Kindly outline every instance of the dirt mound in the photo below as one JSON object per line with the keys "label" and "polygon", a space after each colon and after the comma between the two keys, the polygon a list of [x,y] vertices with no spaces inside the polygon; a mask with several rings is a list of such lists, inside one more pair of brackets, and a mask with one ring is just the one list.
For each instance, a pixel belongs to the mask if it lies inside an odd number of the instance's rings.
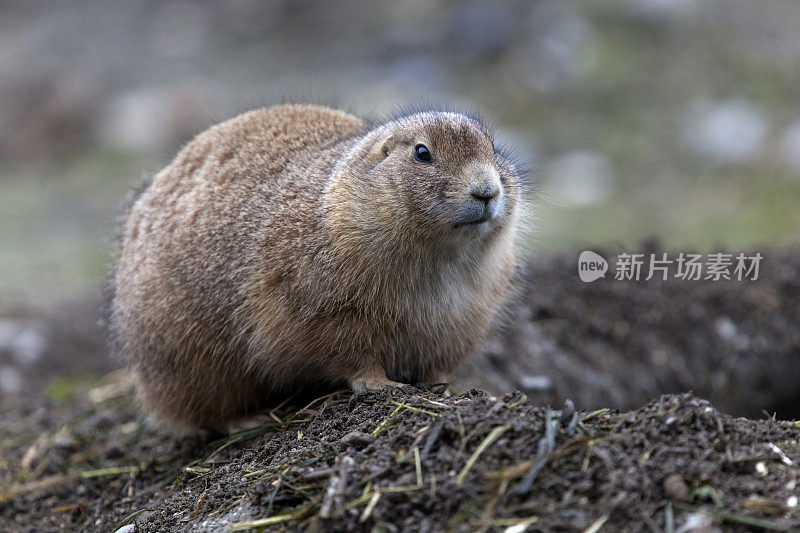
{"label": "dirt mound", "polygon": [[110,531],[134,523],[137,531],[211,531],[254,528],[335,531],[369,530],[470,531],[511,527],[511,531],[579,530],[603,524],[615,531],[673,530],[691,524],[723,524],[733,530],[757,526],[779,530],[800,524],[796,487],[800,450],[798,425],[769,419],[756,421],[732,418],[691,395],[665,396],[633,412],[550,410],[533,405],[520,392],[499,398],[475,390],[447,397],[411,388],[353,396],[346,393],[321,399],[302,408],[284,408],[271,412],[269,423],[213,442],[197,436],[178,437],[137,416],[125,376],[116,375],[98,387],[61,405],[45,405],[26,413],[7,413],[3,423],[0,505],[1,522],[15,531],[89,530]]}
{"label": "dirt mound", "polygon": [[[485,352],[458,369],[455,382],[465,388],[474,387],[497,393],[518,389],[526,393],[533,403],[561,405],[567,397],[586,408],[634,409],[660,394],[691,391],[709,400],[723,412],[757,419],[765,411],[783,418],[800,418],[800,276],[800,250],[762,250],[763,259],[757,281],[656,279],[648,281],[617,281],[612,274],[591,283],[583,283],[577,275],[578,252],[534,259],[529,266],[525,291],[512,311],[512,320]],[[644,243],[636,252],[662,254],[657,245]],[[613,264],[619,250],[597,250]]]}

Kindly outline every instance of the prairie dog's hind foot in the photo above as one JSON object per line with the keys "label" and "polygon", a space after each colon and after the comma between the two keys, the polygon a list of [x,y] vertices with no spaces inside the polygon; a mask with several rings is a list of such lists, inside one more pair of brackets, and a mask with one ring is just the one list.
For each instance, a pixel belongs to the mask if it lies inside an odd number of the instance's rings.
{"label": "prairie dog's hind foot", "polygon": [[439,395],[451,396],[449,389],[449,373],[444,371],[436,371],[425,376],[424,380],[418,383],[414,383],[414,385],[426,391]]}
{"label": "prairie dog's hind foot", "polygon": [[382,365],[376,360],[364,362],[360,369],[356,369],[352,376],[349,379],[349,383],[352,390],[358,394],[371,390],[378,390],[390,388],[401,388],[407,384],[394,381],[388,378],[386,371]]}
{"label": "prairie dog's hind foot", "polygon": [[429,382],[414,384],[421,389],[438,395],[450,396],[451,394],[449,390],[449,382],[442,381],[440,382]]}
{"label": "prairie dog's hind foot", "polygon": [[349,405],[350,410],[353,410],[356,406],[368,392],[380,390],[398,390],[407,385],[402,383],[390,380],[386,375],[385,371],[381,368],[380,370],[373,370],[367,373],[363,373],[350,379],[350,385],[354,393],[350,400]]}
{"label": "prairie dog's hind foot", "polygon": [[385,374],[381,375],[362,376],[350,379],[350,385],[353,391],[359,394],[371,390],[378,390],[390,388],[400,388],[406,385],[402,383],[390,380]]}

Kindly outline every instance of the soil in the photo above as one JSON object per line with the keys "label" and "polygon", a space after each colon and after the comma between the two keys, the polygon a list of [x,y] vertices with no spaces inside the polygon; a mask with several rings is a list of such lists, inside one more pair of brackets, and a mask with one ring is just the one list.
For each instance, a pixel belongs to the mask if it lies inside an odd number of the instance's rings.
{"label": "soil", "polygon": [[[485,352],[465,363],[457,372],[453,382],[464,389],[473,387],[499,394],[516,389],[525,392],[534,403],[560,405],[569,397],[583,408],[635,409],[661,393],[679,393],[689,391],[709,400],[722,411],[738,416],[761,417],[765,411],[787,420],[800,417],[800,297],[800,249],[759,250],[763,257],[757,281],[654,279],[647,281],[617,281],[611,273],[591,283],[582,283],[577,274],[578,252],[534,259],[529,266],[524,291],[510,313],[510,319]],[[626,253],[664,253],[654,241]],[[611,262],[623,250],[597,250]]]}
{"label": "soil", "polygon": [[[181,433],[139,413],[126,372],[117,370],[87,385],[86,379],[44,388],[53,373],[76,372],[90,361],[93,369],[113,368],[95,336],[83,343],[76,332],[61,331],[61,361],[56,336],[36,364],[23,373],[29,390],[0,405],[0,531],[113,531],[133,525],[136,531],[225,531],[235,529],[346,531],[638,531],[799,530],[800,424],[784,421],[800,415],[800,250],[766,251],[760,280],[752,282],[624,282],[605,279],[583,284],[574,272],[578,254],[536,259],[529,270],[532,282],[512,308],[511,319],[487,348],[458,371],[449,395],[408,387],[356,396],[346,392],[319,399],[295,399],[265,415],[266,423],[227,437]],[[468,389],[473,383],[490,392]],[[698,394],[662,394],[690,390]]]}
{"label": "soil", "polygon": [[768,419],[754,421],[722,414],[705,401],[689,395],[665,396],[635,411],[549,411],[516,392],[500,398],[475,390],[447,397],[413,388],[369,393],[356,398],[345,392],[298,409],[274,410],[270,423],[218,440],[196,435],[178,436],[136,415],[127,381],[120,375],[67,405],[44,405],[6,427],[4,481],[14,486],[0,495],[0,515],[6,531],[112,531],[131,523],[137,532],[176,531],[215,531],[263,526],[268,530],[294,529],[328,531],[457,531],[498,530],[519,524],[513,531],[579,531],[600,524],[613,531],[674,531],[691,524],[722,525],[727,531],[759,527],[781,530],[800,525],[797,492],[800,429],[795,424]]}

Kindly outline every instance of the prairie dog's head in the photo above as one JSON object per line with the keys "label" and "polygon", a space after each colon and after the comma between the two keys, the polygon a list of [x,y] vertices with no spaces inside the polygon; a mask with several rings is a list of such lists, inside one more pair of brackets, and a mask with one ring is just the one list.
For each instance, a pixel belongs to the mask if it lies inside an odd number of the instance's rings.
{"label": "prairie dog's head", "polygon": [[333,216],[335,228],[343,237],[365,239],[377,246],[396,243],[401,247],[408,242],[427,243],[449,247],[468,246],[490,239],[505,228],[516,224],[516,211],[520,195],[520,179],[514,166],[496,150],[490,132],[478,121],[461,114],[448,112],[423,112],[402,117],[374,128],[340,156],[326,189],[326,207]]}

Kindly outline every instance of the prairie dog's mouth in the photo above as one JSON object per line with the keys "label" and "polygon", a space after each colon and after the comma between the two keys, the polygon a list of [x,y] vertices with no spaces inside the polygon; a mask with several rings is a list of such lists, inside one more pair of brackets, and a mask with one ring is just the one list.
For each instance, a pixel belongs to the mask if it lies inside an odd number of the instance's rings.
{"label": "prairie dog's mouth", "polygon": [[501,212],[497,201],[485,202],[475,201],[471,201],[464,205],[460,210],[458,219],[454,225],[455,228],[466,226],[477,226],[487,224],[500,216]]}
{"label": "prairie dog's mouth", "polygon": [[454,227],[459,228],[457,227],[470,226],[479,225],[484,224],[489,222],[492,218],[487,215],[484,215],[478,219],[466,221],[456,223]]}

